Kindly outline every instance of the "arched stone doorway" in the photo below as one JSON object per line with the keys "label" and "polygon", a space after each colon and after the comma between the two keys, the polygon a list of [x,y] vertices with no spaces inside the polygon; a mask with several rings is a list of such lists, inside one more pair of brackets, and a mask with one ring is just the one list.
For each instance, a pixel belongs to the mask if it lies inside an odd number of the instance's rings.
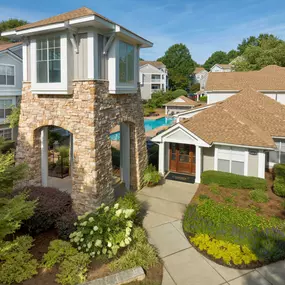
{"label": "arched stone doorway", "polygon": [[127,122],[129,133],[130,172],[129,183],[131,189],[136,190],[140,188],[142,184],[143,172],[147,164],[147,157],[142,106],[139,90],[137,94],[128,94],[112,95],[108,93],[108,82],[90,80],[88,81],[73,81],[73,95],[35,95],[31,93],[31,87],[29,82],[24,82],[23,87],[16,155],[17,162],[27,162],[30,167],[30,176],[27,183],[33,185],[42,185],[41,160],[41,133],[43,126],[54,125],[65,129],[73,134],[73,149],[74,154],[72,184],[72,195],[74,208],[79,214],[93,209],[103,202],[107,203],[114,198],[112,180],[112,162],[109,132],[117,123]]}

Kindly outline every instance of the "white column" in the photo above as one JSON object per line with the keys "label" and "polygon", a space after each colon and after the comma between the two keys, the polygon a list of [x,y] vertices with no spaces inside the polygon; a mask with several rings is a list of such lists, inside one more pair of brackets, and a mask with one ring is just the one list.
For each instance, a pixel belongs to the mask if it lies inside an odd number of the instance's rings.
{"label": "white column", "polygon": [[41,170],[42,182],[42,186],[46,187],[47,186],[48,176],[48,129],[47,127],[43,127],[41,130]]}
{"label": "white column", "polygon": [[74,155],[73,140],[74,142],[73,138],[73,135],[74,134],[70,133],[70,175],[72,178],[73,174],[73,165]]}
{"label": "white column", "polygon": [[165,115],[167,115],[167,106],[165,106]]}
{"label": "white column", "polygon": [[28,64],[27,47],[27,41],[26,39],[23,43],[22,47],[22,51],[23,73],[23,81],[28,81]]}
{"label": "white column", "polygon": [[[88,79],[97,79],[96,75],[98,75],[98,68],[96,73],[95,68],[95,50],[97,51],[97,46],[95,46],[95,36],[97,36],[98,35],[91,31],[87,33],[87,60],[88,58],[87,65],[88,65],[87,69],[88,75]],[[96,53],[96,54],[97,55],[99,53]],[[97,40],[96,43],[97,45]]]}
{"label": "white column", "polygon": [[201,147],[196,145],[196,152],[195,156],[196,162],[195,160],[196,166],[196,172],[195,183],[200,183],[201,181],[201,158],[202,160],[201,151]]}
{"label": "white column", "polygon": [[248,176],[248,168],[249,154],[249,150],[247,150],[249,149],[245,150],[245,154],[244,169],[244,176]]}
{"label": "white column", "polygon": [[120,166],[121,180],[125,183],[125,187],[130,190],[130,132],[129,125],[121,122],[120,127]]}
{"label": "white column", "polygon": [[164,164],[165,159],[164,144],[164,142],[163,142],[159,144],[159,168],[158,170],[161,175],[164,175],[164,166],[165,162]]}
{"label": "white column", "polygon": [[261,178],[265,178],[265,152],[263,151],[259,151],[258,154],[258,177]]}

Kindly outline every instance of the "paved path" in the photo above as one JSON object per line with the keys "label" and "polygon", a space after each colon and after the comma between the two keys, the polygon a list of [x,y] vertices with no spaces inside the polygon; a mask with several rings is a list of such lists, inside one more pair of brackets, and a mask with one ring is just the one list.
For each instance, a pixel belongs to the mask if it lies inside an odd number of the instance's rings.
{"label": "paved path", "polygon": [[285,285],[285,261],[280,262],[254,270],[238,270],[225,267],[217,264],[204,257],[191,247],[182,230],[181,220],[186,206],[195,194],[198,185],[167,180],[165,184],[154,188],[144,188],[138,194],[139,199],[147,210],[147,214],[144,220],[144,226],[148,232],[150,241],[153,244],[158,248],[161,257],[164,262],[164,273],[162,285],[218,285],[222,284],[233,285]]}

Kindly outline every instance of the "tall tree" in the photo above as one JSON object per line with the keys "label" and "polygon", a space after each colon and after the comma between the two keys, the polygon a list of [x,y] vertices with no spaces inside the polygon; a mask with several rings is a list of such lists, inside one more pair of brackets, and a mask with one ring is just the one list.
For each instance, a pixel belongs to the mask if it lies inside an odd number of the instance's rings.
{"label": "tall tree", "polygon": [[158,61],[162,61],[166,66],[168,70],[169,76],[169,83],[171,89],[186,89],[189,87],[190,79],[190,74],[193,72],[196,65],[192,58],[189,50],[185,44],[179,43],[181,44],[175,44],[166,51],[164,56],[158,59]]}
{"label": "tall tree", "polygon": [[[13,18],[10,19],[5,21],[1,21],[0,24],[0,34],[4,31],[13,29],[20,26],[24,25],[28,23],[27,21]],[[8,39],[4,37],[0,37],[0,40],[4,41],[8,41]]]}
{"label": "tall tree", "polygon": [[210,68],[216,64],[225,64],[229,63],[229,61],[227,53],[223,51],[216,51],[208,58],[204,64],[204,68],[208,70],[210,70]]}
{"label": "tall tree", "polygon": [[239,55],[238,51],[237,51],[233,49],[231,50],[227,53],[228,61],[230,62],[235,59],[235,58],[239,56]]}

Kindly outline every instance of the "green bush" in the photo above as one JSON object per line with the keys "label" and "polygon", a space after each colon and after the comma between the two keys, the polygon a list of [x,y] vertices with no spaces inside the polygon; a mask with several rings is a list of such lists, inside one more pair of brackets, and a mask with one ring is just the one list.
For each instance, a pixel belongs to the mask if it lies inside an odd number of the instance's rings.
{"label": "green bush", "polygon": [[191,93],[195,93],[199,91],[200,91],[200,83],[195,83],[191,85],[190,90]]}
{"label": "green bush", "polygon": [[117,259],[113,261],[109,264],[109,268],[113,271],[122,270],[126,270],[134,267],[141,266],[146,270],[155,265],[159,262],[155,248],[148,243],[145,231],[141,228],[135,228],[132,236],[134,241],[132,245]]}
{"label": "green bush", "polygon": [[144,106],[144,115],[145,117],[149,116],[153,113],[155,112],[155,108]]}
{"label": "green bush", "polygon": [[284,178],[280,176],[276,176],[274,182],[274,193],[279,196],[284,197],[285,197],[285,180]]}
{"label": "green bush", "polygon": [[281,177],[283,177],[285,180],[285,164],[275,164],[273,170],[273,172],[274,176]]}
{"label": "green bush", "polygon": [[201,178],[201,183],[204,184],[208,185],[212,183],[216,183],[217,184],[221,187],[223,187],[235,189],[261,189],[265,191],[267,187],[266,180],[260,178],[243,176],[219,171],[206,171],[202,173]]}
{"label": "green bush", "polygon": [[28,236],[21,236],[12,241],[0,241],[0,283],[11,284],[15,282],[19,283],[25,280],[30,279],[33,275],[37,274],[38,263],[28,251],[32,246],[33,239]]}
{"label": "green bush", "polygon": [[55,276],[57,276],[56,280],[59,284],[66,285],[75,285],[83,283],[86,279],[87,272],[88,270],[88,266],[90,262],[89,255],[81,252],[76,253],[76,254],[69,257],[63,260],[59,267],[59,273]]}
{"label": "green bush", "polygon": [[172,96],[176,98],[182,96],[187,96],[188,93],[186,93],[188,92],[182,89],[178,89],[172,92]]}
{"label": "green bush", "polygon": [[157,185],[160,181],[161,180],[161,176],[159,172],[156,170],[155,166],[154,166],[150,164],[145,170],[144,172],[143,181],[144,185],[149,186],[153,186]]}
{"label": "green bush", "polygon": [[121,208],[126,209],[133,209],[134,211],[133,216],[135,217],[139,214],[141,207],[141,203],[136,197],[134,193],[129,191],[129,192],[126,193],[124,197],[120,197],[117,201]]}
{"label": "green bush", "polygon": [[74,224],[76,222],[77,218],[77,216],[75,212],[71,209],[59,217],[55,223],[55,228],[56,228],[60,239],[67,240],[69,240],[69,235],[76,230],[76,228]]}
{"label": "green bush", "polygon": [[199,100],[200,102],[204,102],[207,103],[207,96],[201,96]]}
{"label": "green bush", "polygon": [[79,252],[76,248],[72,247],[71,243],[60,240],[53,240],[50,244],[48,251],[43,257],[42,263],[42,267],[50,269],[56,264],[60,264],[59,269],[59,273],[55,276],[57,276],[56,280],[59,284],[66,285],[74,285],[82,283],[86,280],[86,275],[88,266],[90,262],[89,255],[85,253]]}
{"label": "green bush", "polygon": [[127,207],[132,203],[130,194],[125,198],[123,198],[117,203],[109,207],[103,203],[96,211],[78,217],[77,230],[70,235],[70,241],[76,245],[79,251],[83,251],[87,253],[92,257],[102,255],[106,255],[110,258],[117,255],[119,249],[128,246],[132,240],[130,236],[132,231],[133,222],[136,217],[136,211],[132,208]]}
{"label": "green bush", "polygon": [[280,219],[272,218],[268,219],[257,215],[253,209],[244,209],[235,207],[231,205],[220,204],[210,200],[206,200],[199,205],[193,204],[188,205],[187,209],[184,216],[183,225],[184,230],[190,234],[207,234],[212,237],[218,239],[241,245],[246,245],[257,255],[260,260],[271,261],[278,261],[281,257],[285,258],[285,229],[284,222]]}
{"label": "green bush", "polygon": [[4,154],[15,149],[15,141],[10,140],[6,140],[2,137],[0,137],[0,153],[3,153]]}
{"label": "green bush", "polygon": [[269,201],[269,198],[267,193],[262,190],[261,190],[255,189],[257,190],[253,190],[249,192],[250,198],[252,200],[258,203],[265,203]]}

